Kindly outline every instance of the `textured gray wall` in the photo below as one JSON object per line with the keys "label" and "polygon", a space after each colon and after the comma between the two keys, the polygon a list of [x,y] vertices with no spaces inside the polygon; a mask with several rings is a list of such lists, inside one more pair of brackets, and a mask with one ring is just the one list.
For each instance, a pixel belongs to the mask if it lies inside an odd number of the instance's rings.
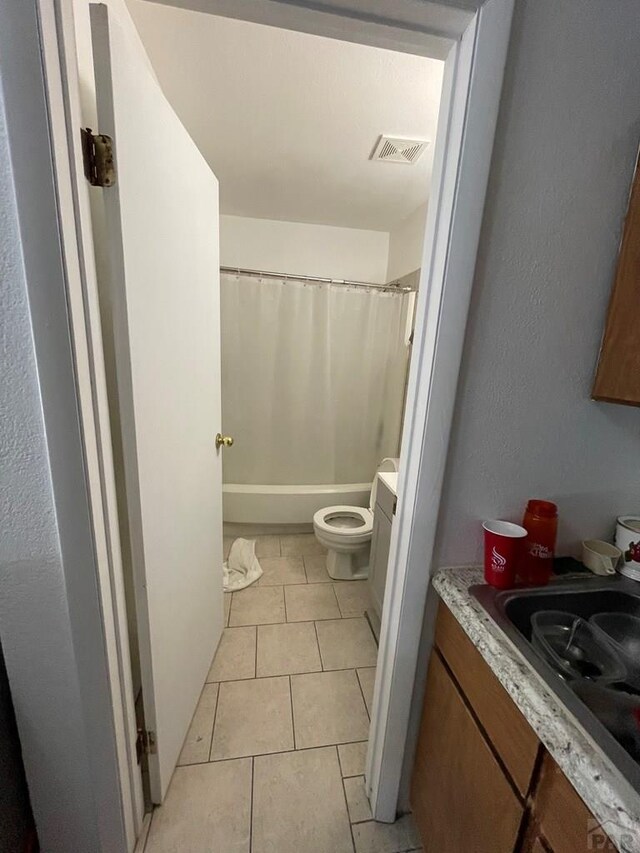
{"label": "textured gray wall", "polygon": [[67,602],[43,417],[11,171],[2,93],[0,88],[0,319],[2,370],[0,385],[0,452],[2,485],[0,496],[0,631],[22,742],[24,761],[31,783],[30,791],[40,838],[44,851],[92,850],[92,836],[83,834],[83,821],[92,815],[91,788],[86,770],[74,650],[68,621]]}
{"label": "textured gray wall", "polygon": [[436,565],[457,565],[481,559],[480,519],[493,517],[519,519],[528,497],[547,497],[560,504],[560,548],[570,552],[581,539],[609,536],[617,513],[640,511],[640,410],[590,401],[590,394],[640,133],[640,8],[635,0],[517,0],[498,126],[441,510]]}

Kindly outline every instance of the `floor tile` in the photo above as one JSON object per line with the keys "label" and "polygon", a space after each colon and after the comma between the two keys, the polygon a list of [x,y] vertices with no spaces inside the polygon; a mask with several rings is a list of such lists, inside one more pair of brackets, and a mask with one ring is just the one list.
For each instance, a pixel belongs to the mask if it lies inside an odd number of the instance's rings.
{"label": "floor tile", "polygon": [[373,820],[369,802],[365,789],[365,781],[364,776],[358,776],[356,777],[348,778],[344,780],[344,785],[350,819],[352,823],[356,823]]}
{"label": "floor tile", "polygon": [[303,557],[305,570],[308,583],[330,583],[332,580],[327,571],[326,564],[326,554],[318,554],[310,555],[308,554]]}
{"label": "floor tile", "polygon": [[257,677],[313,672],[322,670],[314,622],[300,622],[275,625],[258,626],[257,665]]}
{"label": "floor tile", "polygon": [[291,622],[300,621],[308,621],[340,618],[340,611],[333,590],[333,585],[323,584],[306,584],[304,585],[294,585],[285,587],[286,611],[287,621]]}
{"label": "floor tile", "polygon": [[278,557],[281,555],[280,544],[280,537],[276,535],[259,535],[254,537],[256,542],[255,553],[258,558]]}
{"label": "floor tile", "polygon": [[414,851],[421,847],[421,841],[411,815],[405,815],[392,824],[388,824],[371,821],[354,825],[353,831],[356,853],[405,853],[405,851]]}
{"label": "floor tile", "polygon": [[218,684],[205,684],[178,760],[178,765],[201,763],[209,761],[209,755],[218,694]]}
{"label": "floor tile", "polygon": [[289,681],[288,677],[280,677],[221,683],[220,687],[210,759],[217,760],[282,751],[294,748]]}
{"label": "floor tile", "polygon": [[316,625],[322,661],[324,671],[328,670],[375,666],[377,659],[378,650],[372,633],[367,620],[363,617],[321,621]]}
{"label": "floor tile", "polygon": [[249,853],[250,843],[250,823],[252,764],[250,759],[176,768],[163,805],[155,809],[144,853]]}
{"label": "floor tile", "polygon": [[298,556],[318,554],[326,554],[326,550],[318,541],[313,533],[308,534],[286,535],[280,537],[281,552],[282,556]]}
{"label": "floor tile", "polygon": [[288,584],[306,584],[307,581],[302,557],[266,557],[260,559],[260,564],[263,570],[263,574],[257,582],[257,586],[268,586]]}
{"label": "floor tile", "polygon": [[296,744],[297,749],[350,742],[360,741],[368,737],[369,722],[355,671],[350,670],[291,676],[291,682]]}
{"label": "floor tile", "polygon": [[228,626],[229,622],[229,618],[232,598],[232,593],[224,593],[224,599],[223,597],[224,607],[224,627]]}
{"label": "floor tile", "polygon": [[339,759],[343,777],[347,777],[364,775],[368,743],[366,740],[358,743],[349,743],[338,746]]}
{"label": "floor tile", "polygon": [[223,632],[222,637],[207,678],[207,682],[220,682],[224,681],[246,679],[255,677],[256,644],[256,628],[252,626],[227,628]]}
{"label": "floor tile", "polygon": [[344,799],[337,756],[334,747],[258,757],[254,763],[254,775],[252,853],[348,853],[353,851],[349,821]]}
{"label": "floor tile", "polygon": [[357,672],[368,712],[371,717],[372,710],[374,687],[375,683],[376,667],[371,667],[373,668],[358,669]]}
{"label": "floor tile", "polygon": [[339,605],[342,617],[358,616],[363,615],[365,611],[372,606],[368,582],[366,581],[352,581],[334,582],[333,586]]}
{"label": "floor tile", "polygon": [[277,623],[285,621],[284,595],[282,587],[259,587],[253,586],[232,594],[232,599],[229,622],[230,626],[242,626]]}

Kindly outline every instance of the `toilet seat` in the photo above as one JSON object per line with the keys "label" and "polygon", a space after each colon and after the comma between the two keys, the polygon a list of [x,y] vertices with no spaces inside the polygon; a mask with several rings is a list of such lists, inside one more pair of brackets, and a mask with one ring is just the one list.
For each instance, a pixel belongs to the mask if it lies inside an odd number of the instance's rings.
{"label": "toilet seat", "polygon": [[346,540],[353,544],[369,541],[373,528],[373,513],[367,508],[352,506],[338,505],[321,509],[315,513],[313,519],[314,527],[322,533],[338,540]]}
{"label": "toilet seat", "polygon": [[[373,526],[378,477],[376,472],[371,489],[369,507],[339,505],[326,507],[317,511],[313,517],[314,532],[317,540],[327,550],[326,567],[328,575],[335,580],[362,580],[368,578],[370,551],[370,547],[373,536]],[[378,466],[378,472],[398,471],[398,459],[384,458]]]}

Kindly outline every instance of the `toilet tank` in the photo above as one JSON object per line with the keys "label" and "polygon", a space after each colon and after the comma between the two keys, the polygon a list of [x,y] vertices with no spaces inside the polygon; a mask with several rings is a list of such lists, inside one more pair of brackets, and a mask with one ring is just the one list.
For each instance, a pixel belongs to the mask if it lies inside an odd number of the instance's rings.
{"label": "toilet tank", "polygon": [[378,482],[377,472],[398,472],[398,468],[399,458],[389,458],[387,457],[382,460],[377,469],[376,475],[375,475],[373,480],[370,498],[370,507],[371,511],[374,511],[375,507]]}

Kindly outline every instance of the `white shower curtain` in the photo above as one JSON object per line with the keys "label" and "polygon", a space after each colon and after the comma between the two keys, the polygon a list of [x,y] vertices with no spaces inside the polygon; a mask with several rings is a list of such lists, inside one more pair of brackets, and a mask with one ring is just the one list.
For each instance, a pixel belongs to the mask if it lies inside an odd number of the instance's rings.
{"label": "white shower curtain", "polygon": [[397,456],[408,355],[406,333],[409,294],[337,285],[223,273],[221,277],[222,367],[222,399],[224,432],[235,437],[234,450],[224,456],[224,481],[228,483],[277,485],[370,482],[382,457]]}

